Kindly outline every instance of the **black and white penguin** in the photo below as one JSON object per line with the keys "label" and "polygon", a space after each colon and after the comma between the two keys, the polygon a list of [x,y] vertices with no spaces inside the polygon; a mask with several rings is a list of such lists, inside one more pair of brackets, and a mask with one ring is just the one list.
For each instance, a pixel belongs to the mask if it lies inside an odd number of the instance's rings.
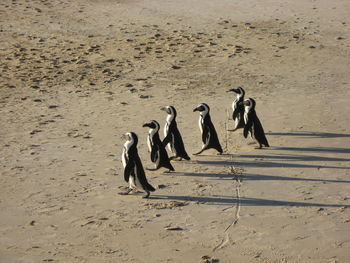
{"label": "black and white penguin", "polygon": [[163,144],[160,139],[159,134],[159,132],[160,126],[158,122],[154,120],[153,119],[150,123],[146,123],[142,126],[144,127],[148,127],[150,128],[149,133],[147,137],[147,143],[149,150],[151,154],[151,161],[156,164],[155,165],[155,169],[147,169],[150,170],[157,170],[162,167],[169,169],[169,172],[174,170],[173,166],[171,164],[166,150]]}
{"label": "black and white penguin", "polygon": [[262,147],[262,146],[269,147],[269,145],[265,135],[264,130],[255,110],[256,103],[254,99],[251,98],[244,100],[243,104],[245,109],[244,114],[244,118],[245,124],[243,134],[246,139],[249,131],[251,135],[251,137],[255,140],[256,140],[259,145],[259,149],[263,148]]}
{"label": "black and white penguin", "polygon": [[139,157],[137,148],[138,138],[136,134],[132,132],[128,132],[123,136],[126,140],[123,150],[122,157],[122,162],[124,169],[124,177],[125,181],[129,183],[129,188],[126,192],[118,193],[124,195],[129,194],[133,190],[142,190],[146,192],[146,195],[142,198],[148,198],[151,192],[155,191],[154,187],[148,183],[142,164],[140,157]]}
{"label": "black and white penguin", "polygon": [[192,112],[199,111],[200,115],[199,120],[199,127],[201,132],[203,145],[202,144],[202,148],[199,152],[194,154],[195,155],[202,153],[205,150],[212,148],[216,149],[221,155],[223,152],[222,148],[219,141],[215,128],[211,120],[210,114],[209,113],[210,109],[208,105],[204,103],[200,103]]}
{"label": "black and white penguin", "polygon": [[167,107],[163,107],[160,109],[164,111],[168,114],[166,119],[166,123],[164,129],[164,135],[163,144],[164,146],[168,145],[169,149],[173,154],[173,156],[169,158],[172,159],[179,158],[180,161],[183,158],[187,160],[191,160],[187,153],[185,149],[183,141],[180,133],[177,127],[176,118],[177,114],[176,109],[172,106],[165,106]]}
{"label": "black and white penguin", "polygon": [[232,109],[233,111],[232,118],[234,122],[234,128],[231,130],[228,131],[236,131],[237,129],[244,128],[245,124],[244,119],[244,105],[242,104],[244,100],[245,91],[244,90],[242,87],[239,87],[228,90],[227,92],[235,92],[237,95],[232,104]]}

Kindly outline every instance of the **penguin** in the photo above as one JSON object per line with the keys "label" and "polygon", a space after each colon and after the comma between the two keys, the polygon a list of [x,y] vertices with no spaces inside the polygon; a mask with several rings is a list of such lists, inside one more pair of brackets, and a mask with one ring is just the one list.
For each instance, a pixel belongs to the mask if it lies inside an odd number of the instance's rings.
{"label": "penguin", "polygon": [[245,91],[244,90],[242,87],[238,87],[229,90],[226,92],[235,92],[237,95],[232,104],[233,114],[232,113],[232,118],[234,121],[234,129],[228,131],[236,131],[237,129],[244,128],[245,125],[244,120],[244,106],[242,103],[244,100]]}
{"label": "penguin", "polygon": [[140,157],[139,157],[137,148],[138,138],[136,134],[132,132],[128,132],[123,136],[126,141],[124,145],[122,156],[122,162],[124,169],[124,177],[125,181],[129,183],[129,188],[126,192],[118,193],[122,195],[127,195],[133,190],[137,189],[142,190],[146,192],[146,195],[142,198],[148,198],[151,192],[155,191],[154,187],[148,183],[142,164]]}
{"label": "penguin", "polygon": [[164,135],[163,144],[164,146],[168,145],[169,149],[173,154],[174,156],[170,157],[170,160],[178,158],[179,158],[180,161],[183,158],[187,160],[191,160],[187,153],[185,149],[183,141],[180,133],[177,127],[176,118],[177,114],[176,109],[172,106],[167,106],[165,107],[160,108],[168,114],[166,119],[166,123],[164,129]]}
{"label": "penguin", "polygon": [[265,135],[264,130],[255,110],[256,103],[254,99],[250,98],[245,100],[242,104],[243,104],[245,109],[244,112],[244,120],[245,124],[243,132],[244,137],[247,138],[248,132],[250,132],[251,136],[254,140],[256,140],[259,145],[259,149],[263,148],[262,147],[262,146],[269,147],[269,145]]}
{"label": "penguin", "polygon": [[169,172],[174,170],[173,166],[171,164],[166,150],[160,139],[159,134],[159,132],[160,126],[158,122],[154,120],[153,120],[149,123],[147,123],[143,124],[143,127],[148,127],[150,128],[149,133],[147,137],[147,143],[149,150],[151,154],[151,161],[156,164],[155,165],[155,169],[149,169],[145,168],[148,170],[157,170],[162,167],[169,169]]}
{"label": "penguin", "polygon": [[202,149],[198,152],[193,155],[197,155],[201,153],[205,150],[212,148],[216,149],[221,155],[223,152],[222,148],[219,141],[215,128],[211,120],[210,114],[209,113],[210,109],[208,105],[204,103],[200,103],[192,112],[199,111],[200,115],[199,120],[199,126],[202,136],[202,143],[203,141]]}

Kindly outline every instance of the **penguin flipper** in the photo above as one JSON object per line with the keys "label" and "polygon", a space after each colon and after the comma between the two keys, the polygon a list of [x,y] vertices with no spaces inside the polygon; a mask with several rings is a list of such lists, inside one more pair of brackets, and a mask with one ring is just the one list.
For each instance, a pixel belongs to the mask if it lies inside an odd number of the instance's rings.
{"label": "penguin flipper", "polygon": [[135,165],[133,161],[129,161],[126,165],[124,169],[124,180],[127,182],[129,182],[129,178],[132,173],[134,173],[134,169]]}
{"label": "penguin flipper", "polygon": [[172,136],[170,132],[169,132],[165,138],[164,138],[162,143],[164,146],[164,147],[169,143],[171,142]]}
{"label": "penguin flipper", "polygon": [[246,125],[244,127],[243,134],[246,139],[248,135],[248,133],[251,129],[253,125],[253,121],[252,118],[249,117],[249,115],[248,115],[248,119]]}
{"label": "penguin flipper", "polygon": [[158,155],[158,146],[154,144],[151,151],[151,160],[153,163],[156,162]]}
{"label": "penguin flipper", "polygon": [[254,123],[254,132],[255,136],[259,142],[260,145],[264,145],[265,147],[269,147],[269,143],[268,142],[262,125],[258,117],[256,117],[256,119]]}
{"label": "penguin flipper", "polygon": [[136,167],[137,171],[136,172],[137,175],[136,175],[142,186],[144,190],[153,192],[156,189],[153,186],[148,183],[145,173],[142,166],[141,160],[139,158],[138,163],[138,165]]}
{"label": "penguin flipper", "polygon": [[238,117],[240,112],[240,108],[238,107],[236,107],[233,112],[232,117],[233,121],[234,120]]}
{"label": "penguin flipper", "polygon": [[204,126],[203,129],[202,138],[203,144],[204,144],[206,145],[202,148],[207,147],[208,143],[209,144],[211,136],[210,131],[210,129],[206,126]]}

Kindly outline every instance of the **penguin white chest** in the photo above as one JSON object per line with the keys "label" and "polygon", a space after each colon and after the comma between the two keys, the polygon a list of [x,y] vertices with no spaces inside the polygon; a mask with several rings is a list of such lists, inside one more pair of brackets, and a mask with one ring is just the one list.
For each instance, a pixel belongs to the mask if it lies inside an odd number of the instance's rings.
{"label": "penguin white chest", "polygon": [[164,137],[166,137],[169,131],[169,126],[168,122],[165,123],[164,132]]}
{"label": "penguin white chest", "polygon": [[153,129],[152,128],[149,132],[147,139],[147,143],[149,151],[150,152],[152,151],[153,143],[153,137],[155,133],[155,130]]}
{"label": "penguin white chest", "polygon": [[249,107],[245,106],[244,117],[244,121],[246,125],[248,121],[248,119]]}
{"label": "penguin white chest", "polygon": [[[170,124],[174,117],[172,115],[168,115],[166,119],[166,123],[164,129],[164,137],[166,137],[168,135],[169,131]],[[172,138],[170,143],[168,144],[168,148],[170,151],[174,153],[174,147],[173,149],[174,144],[173,142],[173,138]]]}
{"label": "penguin white chest", "polygon": [[130,176],[129,179],[129,186],[131,189],[135,189],[137,188],[142,190],[142,186],[137,176],[136,177]]}
{"label": "penguin white chest", "polygon": [[233,111],[235,111],[236,107],[237,109],[238,98],[237,98],[233,101],[232,106]]}
{"label": "penguin white chest", "polygon": [[199,123],[199,128],[202,135],[203,131],[204,120],[202,115],[200,115],[198,125]]}
{"label": "penguin white chest", "polygon": [[169,131],[169,127],[174,118],[174,116],[170,114],[168,114],[166,119],[166,123],[164,129],[164,136],[166,137],[168,135]]}
{"label": "penguin white chest", "polygon": [[147,140],[147,144],[149,151],[150,153],[152,149],[152,143],[150,135],[148,135]]}
{"label": "penguin white chest", "polygon": [[126,166],[128,158],[127,153],[127,152],[124,146],[122,154],[122,162],[124,169]]}
{"label": "penguin white chest", "polygon": [[129,141],[125,142],[123,149],[122,156],[122,163],[124,168],[125,168],[129,159],[128,152],[130,148],[134,142],[132,141]]}

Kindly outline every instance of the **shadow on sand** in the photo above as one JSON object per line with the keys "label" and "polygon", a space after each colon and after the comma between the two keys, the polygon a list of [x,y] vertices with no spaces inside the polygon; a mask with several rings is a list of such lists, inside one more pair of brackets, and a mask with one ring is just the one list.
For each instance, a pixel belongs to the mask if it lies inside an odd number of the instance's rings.
{"label": "shadow on sand", "polygon": [[265,133],[266,135],[273,136],[300,136],[305,137],[324,138],[333,138],[350,137],[350,134],[331,133],[323,132],[313,132],[302,131],[298,132],[271,132]]}
{"label": "shadow on sand", "polygon": [[[349,163],[350,159],[337,157],[312,156],[301,154],[270,154],[274,151],[284,151],[299,152],[303,153],[308,152],[331,153],[350,153],[350,149],[346,148],[320,147],[273,147],[259,151],[262,155],[254,154],[233,155],[229,154],[220,155],[225,159],[217,160],[193,160],[192,162],[197,164],[221,166],[259,167],[280,168],[313,168],[350,169],[350,166],[342,166],[323,164],[309,164],[306,162],[345,162]],[[224,205],[234,205],[238,202],[243,206],[283,206],[306,207],[350,207],[350,204],[331,204],[307,202],[289,201],[245,197],[238,199],[234,197],[224,196],[212,196],[208,197],[200,196],[186,196],[164,195],[152,195],[151,199],[165,200],[188,201],[198,202],[207,204]],[[243,173],[240,177],[243,181],[248,180],[258,180],[303,181],[333,183],[350,183],[350,180],[321,179],[270,175],[248,174]],[[265,133],[268,135],[293,136],[302,136],[312,138],[327,138],[350,137],[349,134],[326,133],[314,132],[291,132],[289,133]],[[183,176],[204,177],[225,180],[231,180],[235,179],[235,175],[227,173],[216,174],[214,173],[178,173],[177,176]],[[233,159],[228,159],[224,157],[233,157]],[[299,161],[304,163],[294,163]]]}
{"label": "shadow on sand", "polygon": [[306,148],[300,147],[273,147],[269,148],[272,150],[291,151],[310,152],[321,152],[340,153],[350,153],[350,149],[348,148],[343,148],[325,147],[304,147]]}
{"label": "shadow on sand", "polygon": [[350,161],[350,159],[345,158],[331,157],[327,157],[311,155],[285,155],[287,154],[279,155],[250,155],[242,154],[244,155],[239,155],[236,157],[241,158],[247,158],[258,159],[256,158],[272,159],[285,161],[289,160],[290,161],[328,161],[332,162],[335,161],[342,162],[346,162]]}
{"label": "shadow on sand", "polygon": [[[226,161],[202,161],[198,160],[197,163],[199,164],[208,165],[229,166],[253,167],[284,168],[314,168],[321,169],[319,168],[340,169],[350,169],[350,167],[337,166],[323,165],[300,164],[296,163],[278,162],[274,162],[258,160],[246,161],[247,160],[241,161],[237,161],[233,162],[228,160]],[[263,154],[260,158],[264,158]],[[239,158],[239,156],[238,155],[235,159]]]}
{"label": "shadow on sand", "polygon": [[253,198],[242,198],[239,200],[236,198],[232,198],[224,196],[213,196],[209,197],[195,196],[185,196],[163,195],[152,195],[149,199],[158,200],[164,200],[185,201],[189,201],[196,202],[205,203],[213,205],[233,205],[238,203],[236,202],[240,202],[240,205],[245,206],[285,206],[308,207],[350,207],[350,205],[338,204],[330,204],[318,203],[304,202],[286,201],[265,199]]}
{"label": "shadow on sand", "polygon": [[[350,180],[333,180],[323,179],[307,178],[297,177],[275,176],[269,175],[253,174],[249,174],[243,173],[243,174],[239,176],[242,181],[265,181],[263,180],[270,181],[278,181],[276,180],[285,181],[301,181],[314,182],[335,183],[350,183]],[[235,176],[231,174],[225,174],[203,173],[178,173],[177,176],[185,176],[200,177],[204,177],[223,180],[231,180],[235,179]]]}

